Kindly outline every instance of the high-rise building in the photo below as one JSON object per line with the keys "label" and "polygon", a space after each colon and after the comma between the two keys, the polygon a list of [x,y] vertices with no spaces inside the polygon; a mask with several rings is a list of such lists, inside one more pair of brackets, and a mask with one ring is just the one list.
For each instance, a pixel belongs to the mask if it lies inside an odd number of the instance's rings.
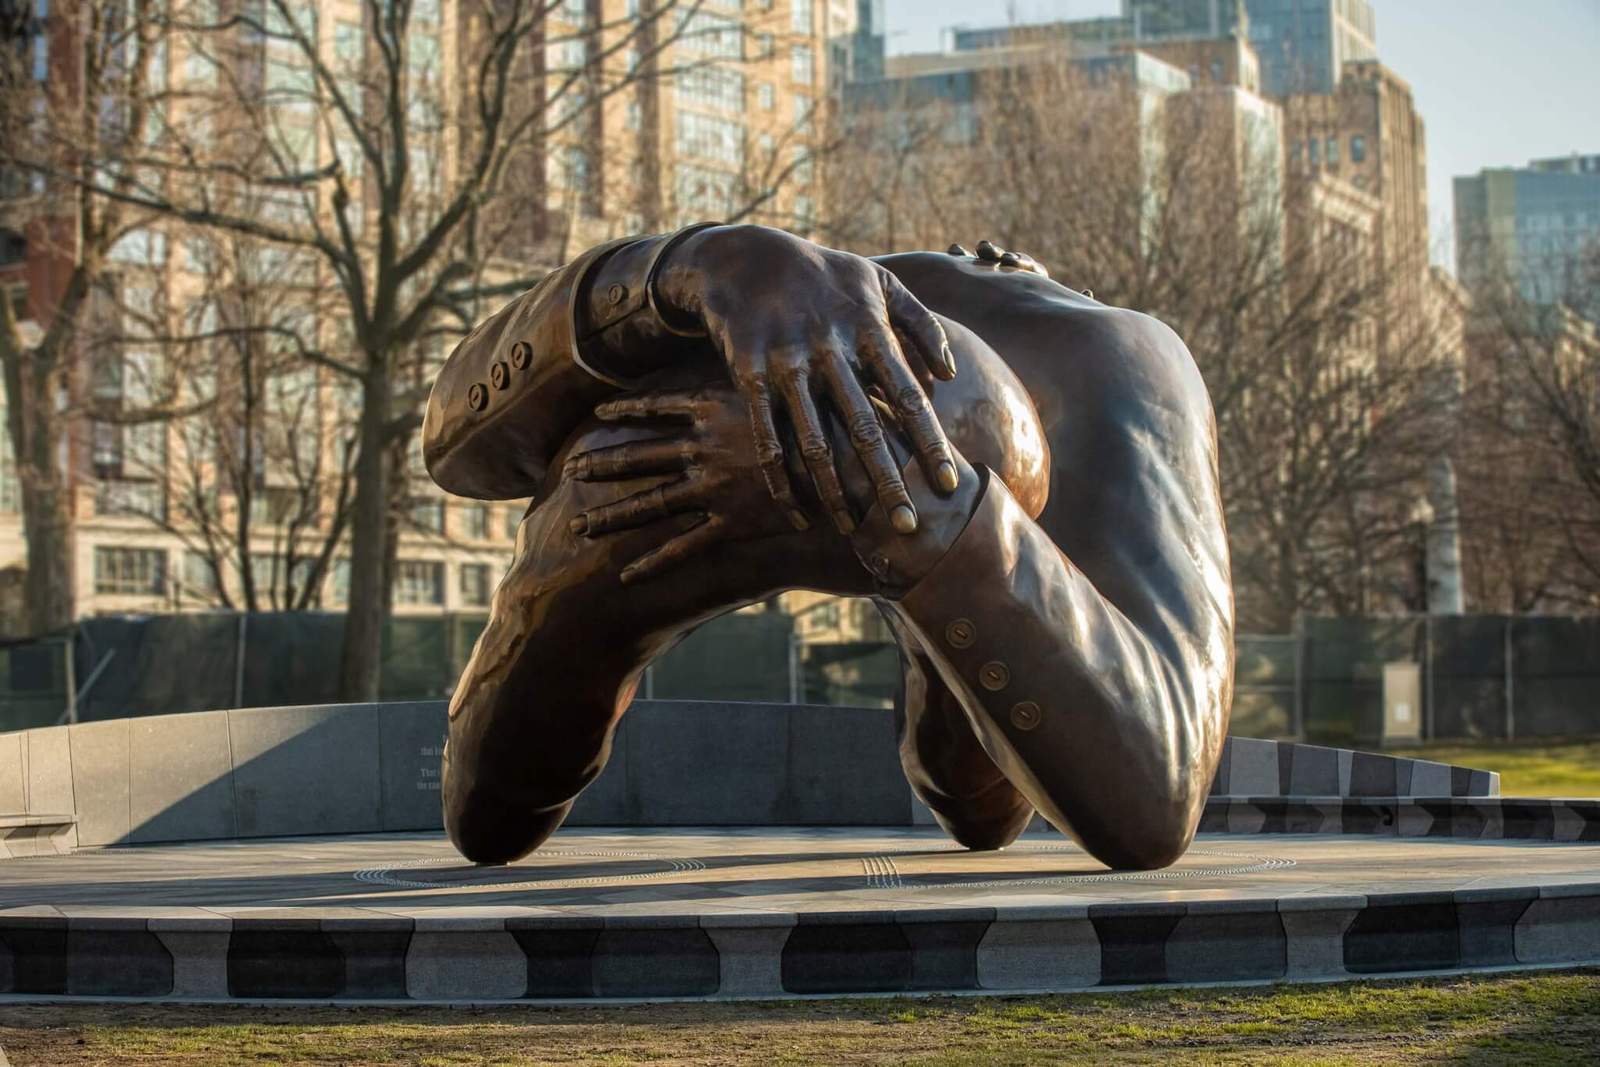
{"label": "high-rise building", "polygon": [[1339,84],[1346,63],[1377,57],[1375,19],[1370,0],[1123,0],[1120,16],[1031,25],[960,28],[946,31],[950,51],[973,51],[1051,38],[1069,40],[1076,45],[1105,47],[1126,42],[1223,39],[1242,30],[1259,57],[1263,92],[1271,97],[1306,92],[1330,92]]}
{"label": "high-rise building", "polygon": [[[1333,176],[1376,198],[1380,208],[1375,264],[1386,290],[1394,295],[1399,309],[1423,309],[1429,264],[1429,223],[1427,207],[1425,129],[1408,84],[1388,68],[1373,59],[1347,63],[1342,77],[1333,92],[1297,93],[1285,98],[1287,152],[1290,169],[1302,174]],[[1393,335],[1405,313],[1400,312],[1385,325],[1378,352],[1414,339],[1412,330],[1403,330],[1405,342]]]}
{"label": "high-rise building", "polygon": [[1593,321],[1600,322],[1600,294],[1580,291],[1580,276],[1574,273],[1581,256],[1600,254],[1600,155],[1576,155],[1536,160],[1521,168],[1487,168],[1474,175],[1454,178],[1455,247],[1458,276],[1469,289],[1484,289],[1504,279],[1513,282],[1524,299],[1541,306],[1563,301]]}
{"label": "high-rise building", "polygon": [[1172,37],[1218,37],[1237,30],[1241,22],[1247,23],[1247,35],[1260,57],[1265,92],[1275,96],[1309,92],[1330,92],[1339,84],[1346,62],[1377,57],[1375,17],[1369,0],[1122,0],[1122,16],[1131,22],[1133,36],[1138,39]]}

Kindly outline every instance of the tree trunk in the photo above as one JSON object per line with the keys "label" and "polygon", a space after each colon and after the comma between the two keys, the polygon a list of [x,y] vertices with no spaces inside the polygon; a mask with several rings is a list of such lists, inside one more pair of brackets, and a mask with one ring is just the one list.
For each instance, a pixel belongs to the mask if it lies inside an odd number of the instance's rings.
{"label": "tree trunk", "polygon": [[55,361],[42,360],[37,350],[11,348],[5,359],[7,426],[21,492],[22,522],[26,545],[25,624],[30,636],[59,631],[70,626],[75,616],[74,545],[70,485],[60,465],[61,435],[57,422],[56,373],[40,372],[40,366],[50,367]]}
{"label": "tree trunk", "polygon": [[390,570],[385,564],[393,521],[390,500],[391,461],[389,457],[390,383],[380,361],[363,381],[363,398],[355,476],[356,485],[350,525],[351,547],[349,593],[343,643],[340,680],[340,699],[351,703],[377,700],[381,671],[383,634],[390,609]]}

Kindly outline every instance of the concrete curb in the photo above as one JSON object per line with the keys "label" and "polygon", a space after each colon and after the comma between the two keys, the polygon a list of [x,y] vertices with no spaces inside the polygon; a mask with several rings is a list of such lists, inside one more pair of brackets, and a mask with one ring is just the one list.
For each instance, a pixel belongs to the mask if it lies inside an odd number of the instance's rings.
{"label": "concrete curb", "polygon": [[836,994],[1089,989],[1093,987],[1275,982],[1580,964],[1600,960],[1600,881],[1552,886],[1428,893],[1046,906],[1023,909],[958,908],[842,913],[590,918],[505,914],[431,923],[364,909],[342,909],[337,917],[228,917],[190,908],[185,915],[28,908],[0,912],[0,994],[42,997],[375,1001],[465,1001],[667,999]]}

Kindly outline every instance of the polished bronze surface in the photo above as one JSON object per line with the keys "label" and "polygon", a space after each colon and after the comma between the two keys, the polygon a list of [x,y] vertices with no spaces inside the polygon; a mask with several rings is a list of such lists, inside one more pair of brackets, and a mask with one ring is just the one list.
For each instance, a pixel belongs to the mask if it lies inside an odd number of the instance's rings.
{"label": "polished bronze surface", "polygon": [[[480,498],[535,496],[486,628],[453,697],[443,782],[446,829],[466,857],[504,863],[539,847],[607,761],[613,732],[646,665],[704,620],[793,587],[875,598],[903,649],[902,760],[910,785],[957,841],[981,849],[1011,842],[1036,810],[1111,866],[1148,868],[1172,863],[1192,837],[1226,731],[1232,680],[1232,605],[1210,402],[1186,346],[1156,319],[1100,304],[1050,279],[1031,258],[993,246],[862,259],[758,226],[710,226],[590,250],[490,319],[456,349],[437,380],[424,427],[424,458],[445,489]],[[517,372],[491,397],[486,387],[506,359]]]}

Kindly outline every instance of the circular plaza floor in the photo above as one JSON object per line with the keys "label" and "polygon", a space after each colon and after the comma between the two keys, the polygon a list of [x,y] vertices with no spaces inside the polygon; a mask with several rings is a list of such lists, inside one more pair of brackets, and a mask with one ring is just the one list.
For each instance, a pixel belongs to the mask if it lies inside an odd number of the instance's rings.
{"label": "circular plaza floor", "polygon": [[837,828],[564,831],[534,855],[506,867],[468,866],[438,833],[224,841],[112,848],[0,862],[0,994],[60,996],[465,1000],[775,996],[875,992],[1070,989],[1103,985],[1288,980],[1583,963],[1600,960],[1600,844],[1313,834],[1202,834],[1177,865],[1155,872],[1110,872],[1057,834],[1029,835],[1004,852],[968,853],[933,830]]}

